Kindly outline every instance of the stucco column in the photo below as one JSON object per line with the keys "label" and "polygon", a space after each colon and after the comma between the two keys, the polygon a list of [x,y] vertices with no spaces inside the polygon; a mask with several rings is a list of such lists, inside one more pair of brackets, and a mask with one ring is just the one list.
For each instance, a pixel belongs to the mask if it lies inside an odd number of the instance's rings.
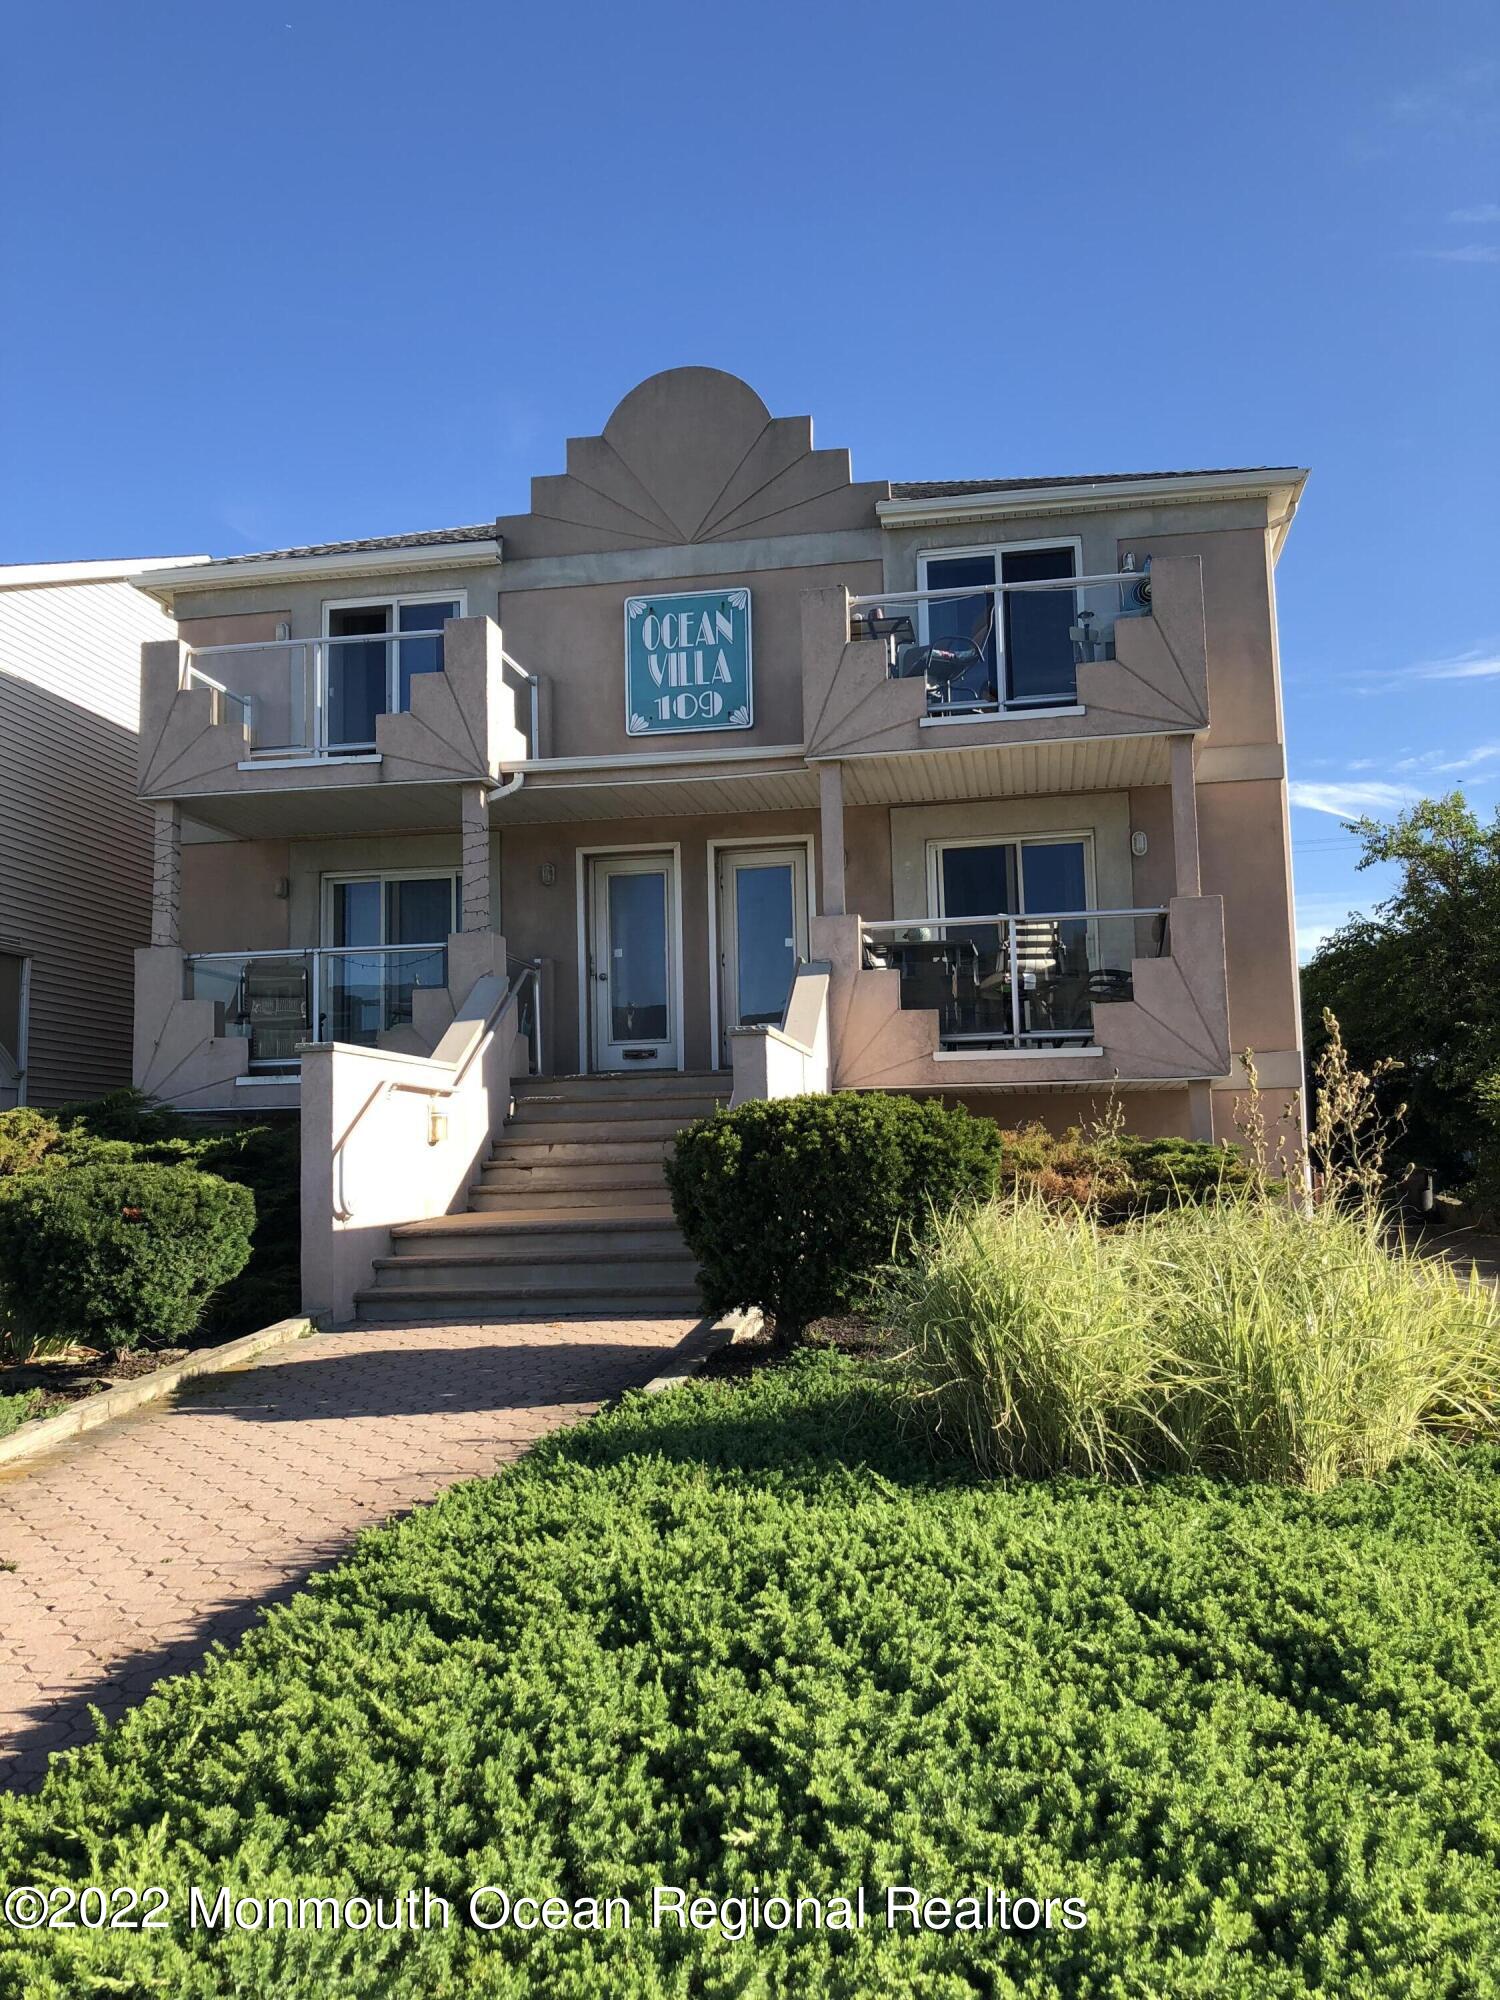
{"label": "stucco column", "polygon": [[462,906],[460,924],[464,933],[492,930],[490,859],[490,834],[485,784],[465,784],[461,790],[462,858]]}
{"label": "stucco column", "polygon": [[820,820],[821,912],[825,916],[845,914],[845,844],[842,764],[837,761],[819,763]]}
{"label": "stucco column", "polygon": [[1170,778],[1175,868],[1175,893],[1181,897],[1197,897],[1201,892],[1198,818],[1194,764],[1194,739],[1189,735],[1173,735],[1170,739]]}
{"label": "stucco column", "polygon": [[153,873],[151,943],[153,947],[176,948],[180,945],[181,861],[181,814],[176,802],[156,803],[153,808]]}

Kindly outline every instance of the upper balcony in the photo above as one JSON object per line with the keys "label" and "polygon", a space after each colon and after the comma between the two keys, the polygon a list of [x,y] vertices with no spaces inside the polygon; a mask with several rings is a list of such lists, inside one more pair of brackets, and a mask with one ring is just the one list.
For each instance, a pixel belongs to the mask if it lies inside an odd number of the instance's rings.
{"label": "upper balcony", "polygon": [[1105,575],[1050,575],[997,583],[961,574],[942,587],[850,597],[839,591],[811,592],[804,601],[804,694],[809,758],[896,757],[916,750],[1006,749],[1063,742],[1095,751],[1054,772],[1047,788],[1157,782],[1166,778],[1166,737],[1201,732],[1209,721],[1202,582],[1196,557],[1162,558],[1151,567]]}
{"label": "upper balcony", "polygon": [[505,653],[498,625],[484,617],[449,618],[438,627],[273,640],[189,649],[174,641],[143,646],[139,789],[143,797],[217,802],[215,809],[194,811],[239,831],[234,801],[253,801],[269,792],[325,794],[332,788],[403,785],[402,824],[421,824],[425,803],[410,788],[444,795],[427,802],[437,824],[452,823],[451,785],[465,780],[493,783],[502,771],[531,755],[537,727],[537,682]]}

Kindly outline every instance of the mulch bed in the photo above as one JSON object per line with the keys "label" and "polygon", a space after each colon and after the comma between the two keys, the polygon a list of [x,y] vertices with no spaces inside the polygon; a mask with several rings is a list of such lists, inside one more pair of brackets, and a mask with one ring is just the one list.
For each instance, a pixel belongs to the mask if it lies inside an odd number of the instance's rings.
{"label": "mulch bed", "polygon": [[190,1351],[184,1347],[102,1353],[77,1349],[71,1354],[0,1367],[0,1396],[19,1394],[35,1389],[43,1392],[29,1414],[28,1421],[56,1414],[72,1403],[149,1374],[182,1359]]}
{"label": "mulch bed", "polygon": [[881,1352],[885,1343],[881,1330],[871,1322],[852,1316],[835,1316],[815,1321],[808,1329],[799,1348],[787,1348],[776,1344],[774,1322],[768,1321],[765,1330],[753,1338],[735,1340],[710,1357],[700,1371],[701,1379],[743,1378],[764,1367],[782,1365],[794,1354],[808,1347],[838,1352],[853,1357],[871,1357]]}

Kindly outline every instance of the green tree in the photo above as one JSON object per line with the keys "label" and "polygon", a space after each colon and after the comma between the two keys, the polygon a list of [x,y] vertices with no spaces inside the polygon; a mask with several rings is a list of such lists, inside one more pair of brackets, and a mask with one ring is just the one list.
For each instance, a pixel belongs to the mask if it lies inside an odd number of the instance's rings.
{"label": "green tree", "polygon": [[1452,1185],[1466,1185],[1490,1208],[1500,1201],[1500,813],[1485,825],[1459,791],[1420,803],[1388,824],[1364,818],[1351,825],[1364,844],[1359,867],[1392,862],[1400,871],[1396,891],[1369,916],[1356,915],[1321,945],[1304,970],[1303,985],[1310,1054],[1315,1056],[1323,1038],[1322,1011],[1328,1007],[1337,1016],[1352,1057],[1364,1069],[1387,1057],[1399,1065],[1381,1088],[1405,1104],[1408,1157],[1439,1172]]}

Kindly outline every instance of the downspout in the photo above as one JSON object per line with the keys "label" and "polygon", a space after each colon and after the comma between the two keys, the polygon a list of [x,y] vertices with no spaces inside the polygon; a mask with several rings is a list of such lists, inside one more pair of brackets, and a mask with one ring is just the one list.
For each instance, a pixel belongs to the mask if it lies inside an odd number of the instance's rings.
{"label": "downspout", "polygon": [[510,779],[486,792],[485,803],[489,805],[513,795],[522,787],[526,775],[524,771],[518,771]]}

